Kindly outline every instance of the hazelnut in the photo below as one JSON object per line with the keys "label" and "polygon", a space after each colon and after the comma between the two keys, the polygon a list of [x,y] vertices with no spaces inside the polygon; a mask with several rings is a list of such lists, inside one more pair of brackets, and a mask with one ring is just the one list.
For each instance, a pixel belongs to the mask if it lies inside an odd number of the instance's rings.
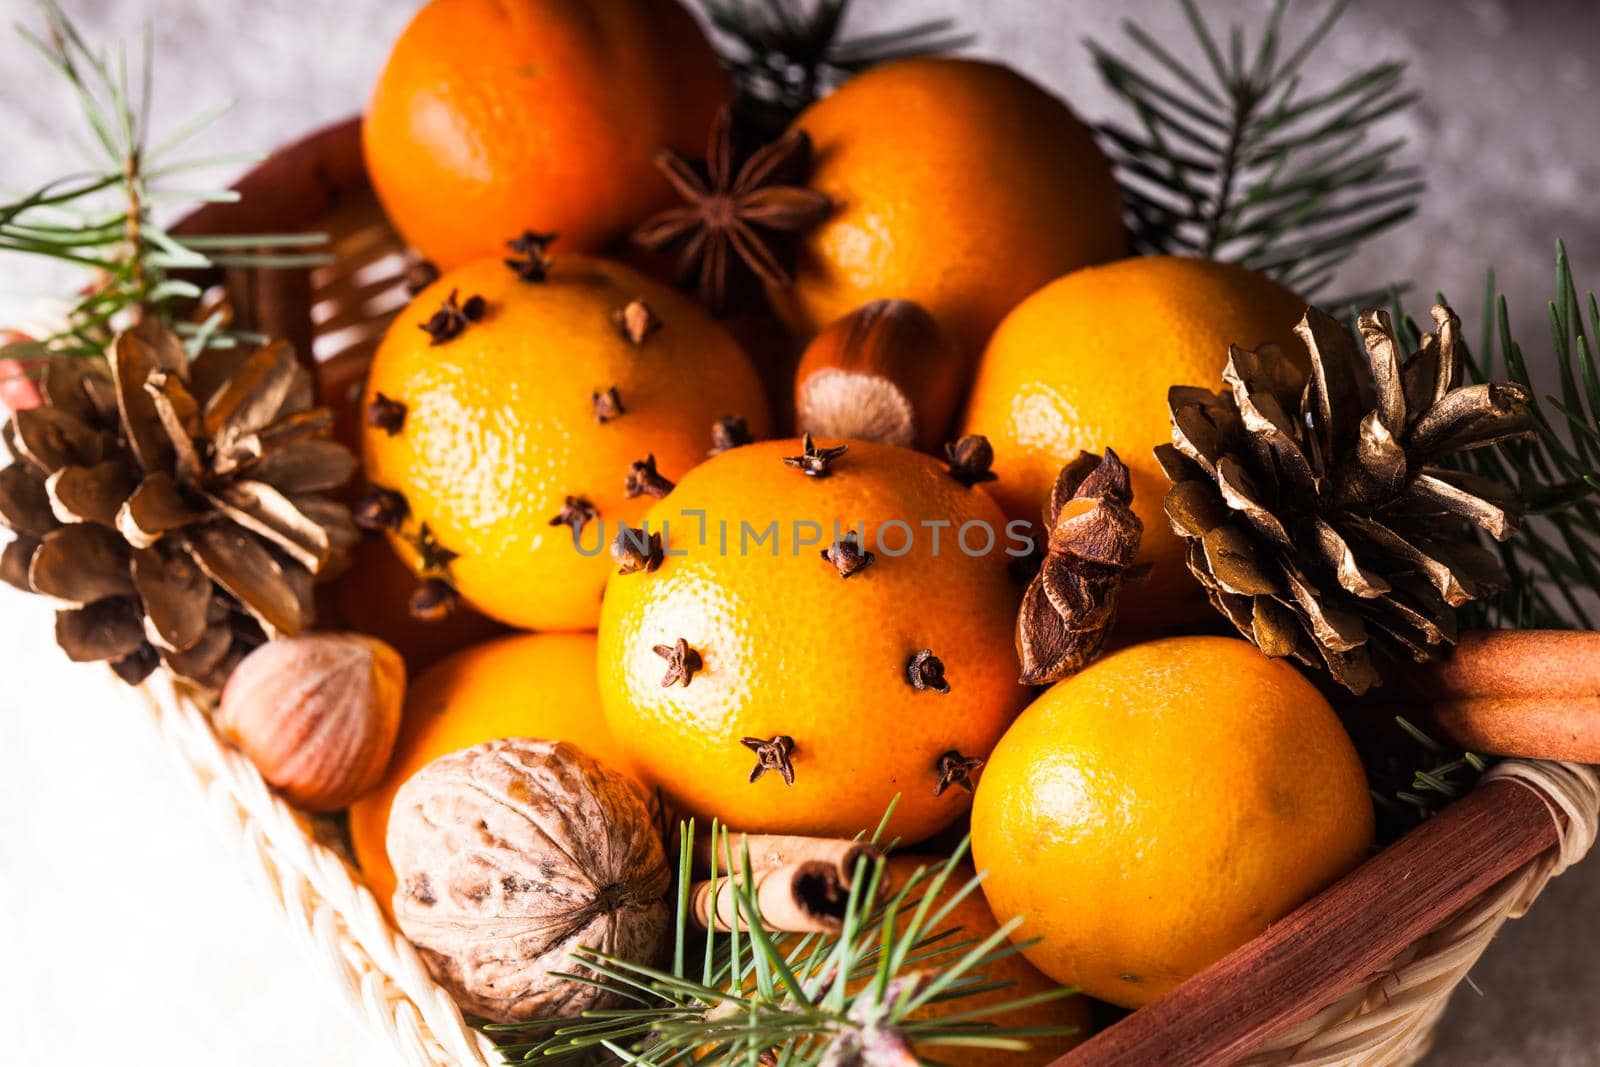
{"label": "hazelnut", "polygon": [[586,973],[583,948],[643,964],[655,960],[666,943],[671,917],[664,897],[672,880],[661,840],[643,792],[631,781],[566,743],[516,738],[492,741],[441,757],[407,780],[394,798],[385,843],[398,880],[392,907],[398,925],[464,1011],[503,1023],[577,1014],[614,1004],[604,991],[562,976]]}
{"label": "hazelnut", "polygon": [[905,300],[887,300],[866,304],[828,326],[814,338],[803,354],[794,380],[798,429],[820,437],[849,438],[933,450],[943,441],[956,407],[963,376],[962,357],[957,344],[921,306]]}
{"label": "hazelnut", "polygon": [[249,757],[267,782],[277,788],[294,805],[310,812],[341,809],[376,785],[388,764],[398,731],[405,685],[404,665],[398,653],[382,641],[360,634],[319,633],[274,640],[253,651],[238,664],[225,686],[216,719],[219,731]]}

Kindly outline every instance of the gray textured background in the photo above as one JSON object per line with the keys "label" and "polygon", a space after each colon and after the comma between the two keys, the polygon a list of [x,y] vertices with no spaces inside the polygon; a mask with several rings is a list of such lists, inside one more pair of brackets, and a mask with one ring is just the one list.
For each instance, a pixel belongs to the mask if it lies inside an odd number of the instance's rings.
{"label": "gray textured background", "polygon": [[[166,757],[116,712],[62,704],[65,688],[29,681],[0,692],[0,818],[14,820],[0,837],[0,947],[15,936],[0,983],[0,1030],[22,1035],[22,1064],[45,1062],[43,1050],[88,1015],[102,1020],[99,1031],[122,1035],[118,1057],[129,1063],[377,1063],[358,1031],[329,1010],[327,988],[298,976],[305,965],[277,934],[276,920],[236,880],[191,809],[163,778]],[[1581,280],[1600,278],[1600,147],[1593,106],[1600,80],[1600,8],[1575,0],[1538,3],[1358,0],[1309,73],[1328,80],[1377,57],[1407,57],[1425,100],[1392,128],[1409,138],[1408,157],[1425,165],[1432,190],[1418,219],[1363,251],[1339,282],[1349,290],[1404,277],[1451,294],[1467,323],[1475,323],[1483,268],[1493,262],[1531,359],[1548,359],[1544,320],[1555,237],[1565,236]],[[202,106],[230,96],[237,106],[200,146],[208,152],[265,149],[360,108],[389,45],[415,6],[410,0],[63,0],[91,40],[127,37],[145,20],[153,21],[160,66],[155,113],[175,123]],[[1554,883],[1530,916],[1506,929],[1451,1008],[1432,1064],[1600,1065],[1600,859]],[[1177,48],[1189,39],[1169,0],[1032,3],[1021,0],[858,0],[853,25],[863,31],[946,13],[981,35],[974,52],[1003,58],[1058,91],[1089,119],[1113,113],[1080,43],[1085,36],[1115,41],[1120,17],[1132,17]],[[61,122],[69,103],[19,41],[0,35],[0,82],[5,138],[0,186],[23,186],[74,165]],[[54,653],[31,637],[39,621],[17,598],[0,602],[6,677]],[[26,263],[0,260],[0,317],[55,280]],[[93,816],[99,800],[82,788],[83,760],[63,749],[82,736],[86,746],[117,739],[118,753],[89,757],[98,790],[112,792],[118,809]],[[1214,20],[1256,19],[1267,5],[1257,0],[1205,0]],[[0,0],[6,19],[35,20],[27,0]],[[96,977],[56,957],[63,952],[100,961]],[[62,841],[86,839],[92,847],[80,861]],[[64,883],[31,885],[41,864]],[[94,847],[125,865],[100,871]],[[171,829],[140,845],[153,823]],[[101,887],[84,881],[90,873],[109,875]]]}

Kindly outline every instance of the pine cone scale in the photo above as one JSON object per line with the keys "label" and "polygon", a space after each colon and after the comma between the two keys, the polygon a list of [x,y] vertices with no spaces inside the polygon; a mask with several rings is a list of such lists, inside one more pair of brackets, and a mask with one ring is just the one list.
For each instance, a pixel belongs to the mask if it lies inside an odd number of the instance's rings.
{"label": "pine cone scale", "polygon": [[322,526],[301,512],[285,495],[266,483],[240,480],[221,487],[217,492],[204,494],[206,500],[220,513],[278,548],[314,575],[320,573],[328,561],[331,550],[329,538]]}
{"label": "pine cone scale", "polygon": [[1300,654],[1300,638],[1301,628],[1296,614],[1274,598],[1260,597],[1250,602],[1249,628],[1257,645],[1270,656],[1288,657]]}
{"label": "pine cone scale", "polygon": [[115,525],[116,515],[122,501],[130,494],[137,484],[134,474],[122,458],[116,457],[90,467],[66,466],[54,471],[43,484],[48,504],[56,520],[62,523],[91,522],[110,527]]}
{"label": "pine cone scale", "polygon": [[44,407],[17,412],[13,417],[13,433],[8,443],[17,459],[28,462],[45,477],[66,465],[92,466],[104,459],[104,443],[102,437],[69,414]]}
{"label": "pine cone scale", "polygon": [[149,547],[167,533],[184,527],[203,518],[205,513],[190,506],[179,491],[171,476],[165,472],[156,472],[147,476],[119,507],[114,525],[127,541],[136,548]]}
{"label": "pine cone scale", "polygon": [[1239,596],[1274,595],[1283,592],[1283,585],[1259,562],[1264,558],[1251,535],[1237,526],[1224,524],[1215,527],[1203,536],[1200,541],[1206,567],[1224,591]]}
{"label": "pine cone scale", "polygon": [[260,543],[241,532],[213,523],[186,531],[184,535],[189,551],[201,569],[219,586],[235,598],[265,629],[270,636],[291,635],[302,628],[301,605],[294,591],[289,588],[282,567]]}
{"label": "pine cone scale", "polygon": [[1286,548],[1292,545],[1291,535],[1269,508],[1262,503],[1263,494],[1246,468],[1231,457],[1223,456],[1215,462],[1216,482],[1224,503],[1232,510],[1244,518],[1255,532],[1278,545]]}
{"label": "pine cone scale", "polygon": [[235,646],[232,630],[224,626],[211,625],[205,629],[200,640],[190,647],[179,651],[167,651],[162,653],[162,659],[175,671],[185,677],[203,678],[214,673]]}
{"label": "pine cone scale", "polygon": [[1335,489],[1336,497],[1341,506],[1348,508],[1374,507],[1389,499],[1405,487],[1411,468],[1405,450],[1375,412],[1363,419],[1357,436],[1353,462],[1344,468]]}
{"label": "pine cone scale", "polygon": [[42,394],[50,407],[65,412],[86,425],[96,425],[115,414],[115,402],[109,377],[101,366],[85,360],[51,360],[46,367],[42,382]]}
{"label": "pine cone scale", "polygon": [[268,483],[289,495],[322,493],[337,489],[346,484],[355,473],[359,463],[353,453],[335,441],[323,439],[296,440],[278,447],[275,443],[265,446],[263,455],[250,466],[251,478]]}
{"label": "pine cone scale", "polygon": [[1520,528],[1522,518],[1518,500],[1506,487],[1469,474],[1427,467],[1403,493],[1402,502],[1419,515],[1454,516],[1468,520],[1498,541],[1505,541]]}
{"label": "pine cone scale", "polygon": [[26,534],[19,534],[0,550],[0,579],[20,590],[30,593],[34,591],[28,580],[28,570],[33,556],[40,544],[39,540]]}
{"label": "pine cone scale", "polygon": [[164,652],[180,652],[194,647],[205,636],[212,597],[212,583],[202,570],[183,552],[158,542],[155,546],[134,551],[131,571],[134,585],[145,607],[146,638]]}
{"label": "pine cone scale", "polygon": [[218,442],[222,452],[226,453],[235,441],[265,429],[290,399],[296,376],[304,373],[281,342],[274,342],[253,353],[205,406],[203,424],[205,434]]}
{"label": "pine cone scale", "polygon": [[0,521],[17,533],[36,538],[44,536],[58,525],[44,484],[28,472],[24,465],[26,461],[19,459],[11,465],[0,469]]}
{"label": "pine cone scale", "polygon": [[1434,405],[1412,431],[1408,443],[1413,450],[1431,454],[1441,454],[1488,446],[1507,440],[1529,436],[1533,429],[1533,421],[1528,406],[1529,395],[1525,389],[1513,382],[1481,384],[1457,389]]}
{"label": "pine cone scale", "polygon": [[64,604],[81,607],[106,599],[130,595],[134,591],[129,569],[129,558],[126,546],[113,532],[97,525],[75,524],[58,528],[44,537],[29,561],[28,582],[34,591]]}
{"label": "pine cone scale", "polygon": [[198,408],[190,395],[175,376],[157,371],[146,380],[145,391],[152,403],[158,424],[170,447],[177,478],[181,484],[195,484],[201,479],[202,461],[194,442],[199,430]]}
{"label": "pine cone scale", "polygon": [[157,364],[155,350],[129,331],[119,335],[110,348],[108,358],[117,404],[118,420],[129,450],[143,471],[148,472],[172,468],[175,459],[170,438],[161,423],[154,398],[145,390],[146,381],[161,369]]}
{"label": "pine cone scale", "polygon": [[1334,572],[1341,588],[1356,596],[1371,599],[1391,592],[1391,585],[1377,574],[1368,570],[1361,565],[1349,543],[1336,529],[1318,516],[1313,523],[1313,534],[1324,560]]}
{"label": "pine cone scale", "polygon": [[79,608],[61,611],[56,616],[56,640],[70,659],[76,662],[89,662],[115,660],[135,653],[144,644],[144,637],[136,609],[131,602],[123,598],[105,600]]}

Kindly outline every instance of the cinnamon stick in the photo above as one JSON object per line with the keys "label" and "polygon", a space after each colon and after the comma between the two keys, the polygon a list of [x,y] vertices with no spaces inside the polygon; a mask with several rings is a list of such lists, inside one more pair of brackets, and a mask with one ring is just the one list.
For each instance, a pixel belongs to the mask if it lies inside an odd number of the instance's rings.
{"label": "cinnamon stick", "polygon": [[[837,867],[828,861],[808,860],[774,867],[752,868],[751,876],[763,928],[771,932],[830,933],[840,930],[850,891],[840,880]],[[735,928],[748,929],[747,917],[738,907],[735,891],[743,882],[743,873],[694,883],[690,891],[690,916],[699,928],[725,932]]]}
{"label": "cinnamon stick", "polygon": [[840,884],[847,889],[851,886],[858,860],[875,860],[882,852],[869,842],[852,839],[807,837],[803,836],[730,833],[718,836],[715,845],[710,838],[695,840],[695,860],[701,868],[709,870],[716,866],[726,872],[730,863],[735,871],[741,869],[744,850],[748,848],[752,871],[789,867],[808,862],[821,863],[832,867]]}
{"label": "cinnamon stick", "polygon": [[1593,763],[1600,762],[1600,632],[1503,630],[1464,633],[1451,657],[1416,670],[1409,679],[1412,690],[1427,704],[1432,728],[1439,736],[1465,749],[1483,754]]}
{"label": "cinnamon stick", "polygon": [[1450,657],[1415,669],[1411,685],[1421,696],[1434,700],[1487,697],[1525,697],[1600,696],[1600,633],[1585,631],[1498,630],[1463,633]]}
{"label": "cinnamon stick", "polygon": [[1586,763],[1600,763],[1600,695],[1565,697],[1512,697],[1462,698],[1434,702],[1428,709],[1432,733],[1463,749],[1479,754]]}

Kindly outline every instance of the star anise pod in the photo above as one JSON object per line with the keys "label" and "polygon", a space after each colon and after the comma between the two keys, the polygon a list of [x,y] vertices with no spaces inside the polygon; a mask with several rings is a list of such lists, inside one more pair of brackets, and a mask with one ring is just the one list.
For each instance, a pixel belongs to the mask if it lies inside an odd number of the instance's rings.
{"label": "star anise pod", "polygon": [[811,163],[811,143],[804,131],[793,131],[747,154],[738,147],[742,132],[730,108],[723,108],[713,125],[705,161],[693,161],[670,149],[658,150],[655,163],[686,204],[654,215],[633,233],[635,242],[654,251],[677,250],[680,285],[695,279],[701,301],[714,311],[725,310],[732,289],[755,278],[781,288],[792,284],[790,239],[818,224],[832,209],[828,197],[804,186]]}

